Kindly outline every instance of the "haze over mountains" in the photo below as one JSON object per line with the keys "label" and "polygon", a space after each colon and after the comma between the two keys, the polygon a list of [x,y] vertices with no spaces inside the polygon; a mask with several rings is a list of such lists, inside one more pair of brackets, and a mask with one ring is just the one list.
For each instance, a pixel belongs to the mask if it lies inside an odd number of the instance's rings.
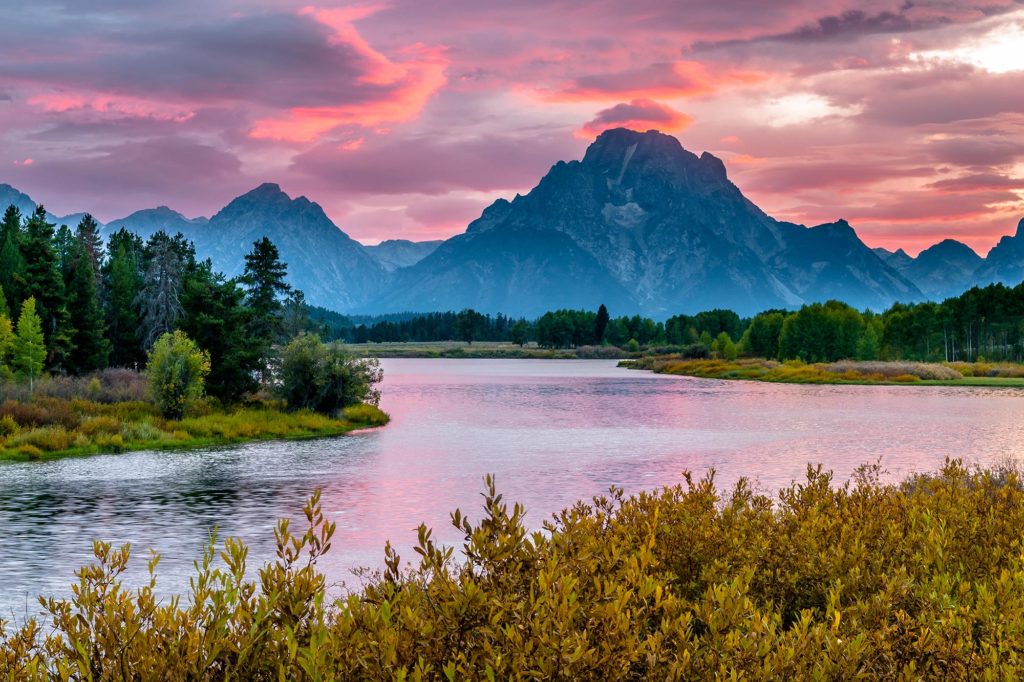
{"label": "haze over mountains", "polygon": [[[442,242],[388,241],[373,247],[357,243],[331,222],[319,205],[303,197],[291,198],[270,182],[238,197],[211,218],[189,219],[166,207],[142,210],[105,225],[106,235],[123,226],[146,237],[159,229],[181,233],[195,242],[199,256],[212,258],[216,268],[231,276],[240,274],[244,256],[254,240],[266,235],[278,245],[293,284],[304,291],[310,303],[342,312],[376,313],[474,308],[483,311],[530,316],[561,307],[595,308],[603,302],[617,314],[640,313],[657,317],[724,306],[745,314],[835,298],[860,308],[882,309],[897,301],[910,302],[948,297],[977,284],[1021,282],[1024,277],[1024,221],[983,259],[959,241],[945,240],[912,258],[905,253],[868,248],[844,220],[809,228],[773,219],[760,210],[729,180],[723,162],[707,152],[698,156],[684,149],[675,138],[653,131],[641,133],[619,128],[602,133],[579,161],[557,162],[528,195],[494,201],[463,233]],[[7,185],[0,185],[0,205],[17,204],[24,214],[34,207],[32,199]],[[52,218],[57,223],[75,224],[82,214]]]}

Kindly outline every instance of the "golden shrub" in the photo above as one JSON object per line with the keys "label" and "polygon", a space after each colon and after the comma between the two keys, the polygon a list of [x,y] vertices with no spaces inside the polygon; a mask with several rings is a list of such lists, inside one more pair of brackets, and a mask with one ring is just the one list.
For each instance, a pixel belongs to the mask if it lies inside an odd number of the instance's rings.
{"label": "golden shrub", "polygon": [[1019,540],[1024,517],[1024,489],[1015,470],[971,471],[951,461],[935,476],[917,476],[900,485],[882,485],[877,467],[863,467],[849,484],[839,486],[818,466],[773,499],[753,492],[744,480],[722,496],[710,477],[628,498],[618,491],[560,512],[540,532],[528,530],[520,505],[507,506],[488,479],[482,518],[474,524],[456,510],[451,519],[464,538],[458,551],[436,545],[428,528],[419,528],[415,565],[406,568],[390,546],[385,547],[383,571],[365,574],[365,587],[332,603],[316,563],[331,545],[334,527],[322,514],[317,493],[305,507],[306,532],[294,537],[287,522],[277,524],[277,559],[253,575],[246,570],[246,549],[239,540],[227,539],[220,557],[211,543],[183,600],[156,600],[156,558],[150,561],[151,583],[130,591],[119,583],[129,552],[97,542],[95,565],[81,569],[71,600],[43,599],[55,631],[32,622],[0,634],[0,676],[16,679],[287,679],[291,680],[494,679],[654,680],[729,678],[766,679],[1019,679],[1024,669],[1024,562]]}

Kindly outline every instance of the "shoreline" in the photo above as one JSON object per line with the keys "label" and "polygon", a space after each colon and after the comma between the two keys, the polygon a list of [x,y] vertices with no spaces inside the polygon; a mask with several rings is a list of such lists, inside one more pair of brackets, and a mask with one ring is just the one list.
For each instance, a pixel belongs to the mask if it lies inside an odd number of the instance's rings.
{"label": "shoreline", "polygon": [[[1004,364],[994,366],[983,363],[927,363],[892,361],[817,363],[788,362],[784,363],[758,358],[733,360],[690,360],[669,356],[648,356],[637,359],[628,359],[620,362],[619,366],[628,369],[649,371],[659,374],[728,381],[749,381],[806,385],[935,386],[977,388],[1024,388],[1024,366]],[[1016,374],[1012,376],[973,375],[974,371],[981,372],[995,371]]]}
{"label": "shoreline", "polygon": [[[0,466],[5,462],[44,462],[76,457],[144,451],[186,451],[264,441],[291,441],[338,437],[354,432],[385,426],[391,418],[374,406],[360,405],[351,407],[351,417],[333,417],[304,410],[289,412],[267,407],[245,407],[167,421],[148,413],[134,420],[119,420],[106,414],[84,416],[77,427],[69,429],[59,425],[49,424],[27,428],[0,438]],[[115,412],[129,403],[103,405],[107,412]],[[90,425],[99,424],[102,430],[93,430]]]}
{"label": "shoreline", "polygon": [[582,346],[578,348],[552,349],[532,345],[521,346],[505,342],[476,342],[469,344],[457,341],[438,342],[396,342],[353,344],[343,344],[343,348],[348,352],[361,357],[389,358],[436,359],[554,359],[560,360],[595,359],[621,360],[630,358],[635,355],[614,346]]}

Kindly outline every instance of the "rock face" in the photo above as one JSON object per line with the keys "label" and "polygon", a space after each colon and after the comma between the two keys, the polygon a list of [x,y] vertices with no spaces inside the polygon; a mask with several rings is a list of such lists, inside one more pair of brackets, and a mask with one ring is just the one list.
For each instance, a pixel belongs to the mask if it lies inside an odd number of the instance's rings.
{"label": "rock face", "polygon": [[[728,179],[723,162],[708,153],[697,156],[683,148],[675,138],[653,131],[641,133],[618,128],[604,133],[590,147],[581,161],[558,162],[528,195],[494,202],[467,230],[406,271],[400,269],[388,295],[376,302],[382,311],[437,309],[439,302],[463,300],[474,290],[481,292],[476,307],[493,312],[490,301],[509,300],[504,312],[516,314],[559,307],[571,300],[590,300],[604,289],[628,297],[626,307],[616,307],[616,313],[643,313],[660,317],[718,307],[732,308],[746,315],[770,307],[789,307],[838,296],[855,306],[881,308],[897,300],[922,300],[922,292],[864,245],[845,222],[809,228],[773,220],[751,202]],[[509,270],[511,253],[522,259],[528,250],[530,264],[546,263],[543,278],[561,287],[519,289],[492,276]],[[546,258],[529,240],[558,245],[574,256],[565,262]],[[584,254],[590,257],[603,273],[581,278]],[[548,232],[566,236],[575,249]],[[488,250],[479,247],[486,234]],[[608,281],[620,285],[610,290]]]}
{"label": "rock face", "polygon": [[377,245],[365,247],[368,252],[375,257],[386,271],[391,272],[402,267],[408,267],[417,263],[430,254],[441,244],[443,240],[419,241],[419,242],[401,239],[385,240]]}

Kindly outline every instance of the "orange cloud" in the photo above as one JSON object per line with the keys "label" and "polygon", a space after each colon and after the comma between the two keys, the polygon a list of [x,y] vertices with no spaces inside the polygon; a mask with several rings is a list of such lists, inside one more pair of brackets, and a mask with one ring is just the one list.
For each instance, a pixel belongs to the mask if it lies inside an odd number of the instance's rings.
{"label": "orange cloud", "polygon": [[768,78],[762,73],[714,69],[700,62],[688,60],[680,60],[673,62],[662,62],[641,68],[610,73],[585,75],[578,78],[571,84],[559,90],[541,92],[540,96],[549,101],[562,102],[577,102],[619,100],[626,98],[661,98],[694,97],[712,94],[725,86],[758,83]]}
{"label": "orange cloud", "polygon": [[351,23],[376,11],[375,7],[324,9],[306,7],[299,12],[333,29],[332,43],[346,45],[360,57],[365,71],[357,80],[368,89],[366,99],[335,106],[294,107],[285,116],[257,120],[249,132],[250,137],[293,142],[309,142],[342,125],[355,125],[372,128],[387,123],[407,121],[418,115],[432,95],[447,83],[446,68],[448,63],[443,48],[430,47],[417,43],[399,51],[400,60],[394,61],[376,50],[359,34]]}
{"label": "orange cloud", "polygon": [[693,123],[693,118],[666,105],[647,98],[633,100],[627,103],[621,103],[598,112],[595,118],[585,124],[575,133],[577,137],[589,139],[610,128],[622,127],[642,131],[655,128],[663,132],[679,132]]}
{"label": "orange cloud", "polygon": [[30,105],[38,107],[47,112],[63,113],[74,110],[88,110],[103,114],[148,118],[159,120],[182,122],[189,120],[195,115],[193,111],[180,105],[148,99],[98,93],[63,92],[36,95],[27,100]]}

